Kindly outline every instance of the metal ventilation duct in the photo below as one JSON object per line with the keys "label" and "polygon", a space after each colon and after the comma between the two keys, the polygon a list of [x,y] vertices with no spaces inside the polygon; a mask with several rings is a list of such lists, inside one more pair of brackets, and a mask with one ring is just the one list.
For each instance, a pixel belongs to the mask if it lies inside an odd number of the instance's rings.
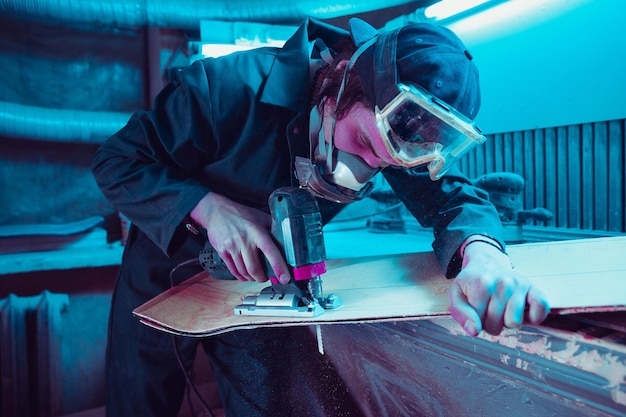
{"label": "metal ventilation duct", "polygon": [[99,143],[124,126],[130,117],[129,113],[59,109],[54,109],[24,105],[0,101],[0,136],[20,138],[30,138],[44,141],[63,142]]}
{"label": "metal ventilation duct", "polygon": [[[308,17],[326,19],[368,12],[413,3],[406,0],[380,0],[363,2],[347,1],[342,2],[313,0],[279,1],[269,2],[264,0],[187,0],[183,2],[165,0],[0,0],[0,14],[33,21],[65,25],[79,24],[83,27],[135,27],[150,26],[194,30],[200,30],[200,20],[249,21],[279,24],[298,23]],[[100,142],[122,127],[130,115],[122,113],[51,109],[27,106],[0,101],[0,135],[21,138],[28,138],[50,141],[77,142]]]}
{"label": "metal ventilation duct", "polygon": [[199,29],[199,22],[204,19],[234,21],[249,21],[280,24],[296,23],[308,17],[326,19],[378,10],[416,2],[407,0],[343,1],[298,0],[293,1],[239,0],[187,0],[182,2],[169,0],[110,0],[106,1],[92,0],[0,0],[0,13],[7,15],[38,21],[72,24],[77,23],[98,26],[152,26],[185,29]]}

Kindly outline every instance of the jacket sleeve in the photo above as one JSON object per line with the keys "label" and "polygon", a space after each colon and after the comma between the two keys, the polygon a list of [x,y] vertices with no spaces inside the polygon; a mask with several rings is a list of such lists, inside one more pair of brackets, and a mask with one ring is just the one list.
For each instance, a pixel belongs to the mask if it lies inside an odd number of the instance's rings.
{"label": "jacket sleeve", "polygon": [[408,209],[423,226],[433,228],[434,237],[433,248],[439,263],[448,278],[456,277],[461,268],[462,260],[457,252],[466,237],[477,234],[487,236],[499,242],[503,249],[505,248],[502,225],[497,211],[489,200],[486,192],[474,186],[457,168],[453,168],[438,181],[432,181],[424,167],[406,169],[389,167],[383,170],[383,174],[392,188]]}
{"label": "jacket sleeve", "polygon": [[166,86],[156,99],[153,110],[136,112],[125,126],[99,147],[92,162],[92,169],[95,180],[107,199],[122,213],[168,255],[172,254],[182,242],[185,233],[181,224],[185,216],[210,189],[193,179],[193,173],[203,165],[216,147],[212,126],[212,109],[206,72],[202,65],[193,65],[181,79]]}

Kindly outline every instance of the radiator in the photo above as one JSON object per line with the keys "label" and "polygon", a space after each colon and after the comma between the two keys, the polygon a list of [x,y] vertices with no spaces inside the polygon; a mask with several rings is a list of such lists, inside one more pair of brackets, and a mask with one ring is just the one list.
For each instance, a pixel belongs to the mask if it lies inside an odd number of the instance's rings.
{"label": "radiator", "polygon": [[36,296],[22,297],[11,294],[6,298],[0,300],[0,370],[1,380],[0,403],[0,417],[49,417],[61,415],[63,410],[63,402],[62,365],[60,331],[64,314],[67,310],[70,297],[66,294],[54,294],[46,291]]}

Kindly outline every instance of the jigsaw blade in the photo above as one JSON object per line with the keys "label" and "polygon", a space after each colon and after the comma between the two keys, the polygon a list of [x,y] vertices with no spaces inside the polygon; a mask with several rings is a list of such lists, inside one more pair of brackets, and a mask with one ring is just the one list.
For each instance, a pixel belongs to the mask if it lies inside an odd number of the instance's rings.
{"label": "jigsaw blade", "polygon": [[263,289],[258,296],[247,296],[240,305],[236,306],[234,310],[236,315],[251,315],[266,316],[289,317],[315,317],[324,313],[324,308],[315,300],[303,296],[301,290],[294,286],[288,285],[273,285]]}

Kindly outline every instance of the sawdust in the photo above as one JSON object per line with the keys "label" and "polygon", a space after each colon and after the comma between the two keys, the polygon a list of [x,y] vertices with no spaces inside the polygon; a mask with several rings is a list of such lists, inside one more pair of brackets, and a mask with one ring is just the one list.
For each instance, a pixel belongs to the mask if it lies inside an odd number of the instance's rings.
{"label": "sawdust", "polygon": [[449,285],[436,285],[438,286],[433,286],[431,289],[432,294],[437,297],[441,297],[446,296],[449,292]]}

